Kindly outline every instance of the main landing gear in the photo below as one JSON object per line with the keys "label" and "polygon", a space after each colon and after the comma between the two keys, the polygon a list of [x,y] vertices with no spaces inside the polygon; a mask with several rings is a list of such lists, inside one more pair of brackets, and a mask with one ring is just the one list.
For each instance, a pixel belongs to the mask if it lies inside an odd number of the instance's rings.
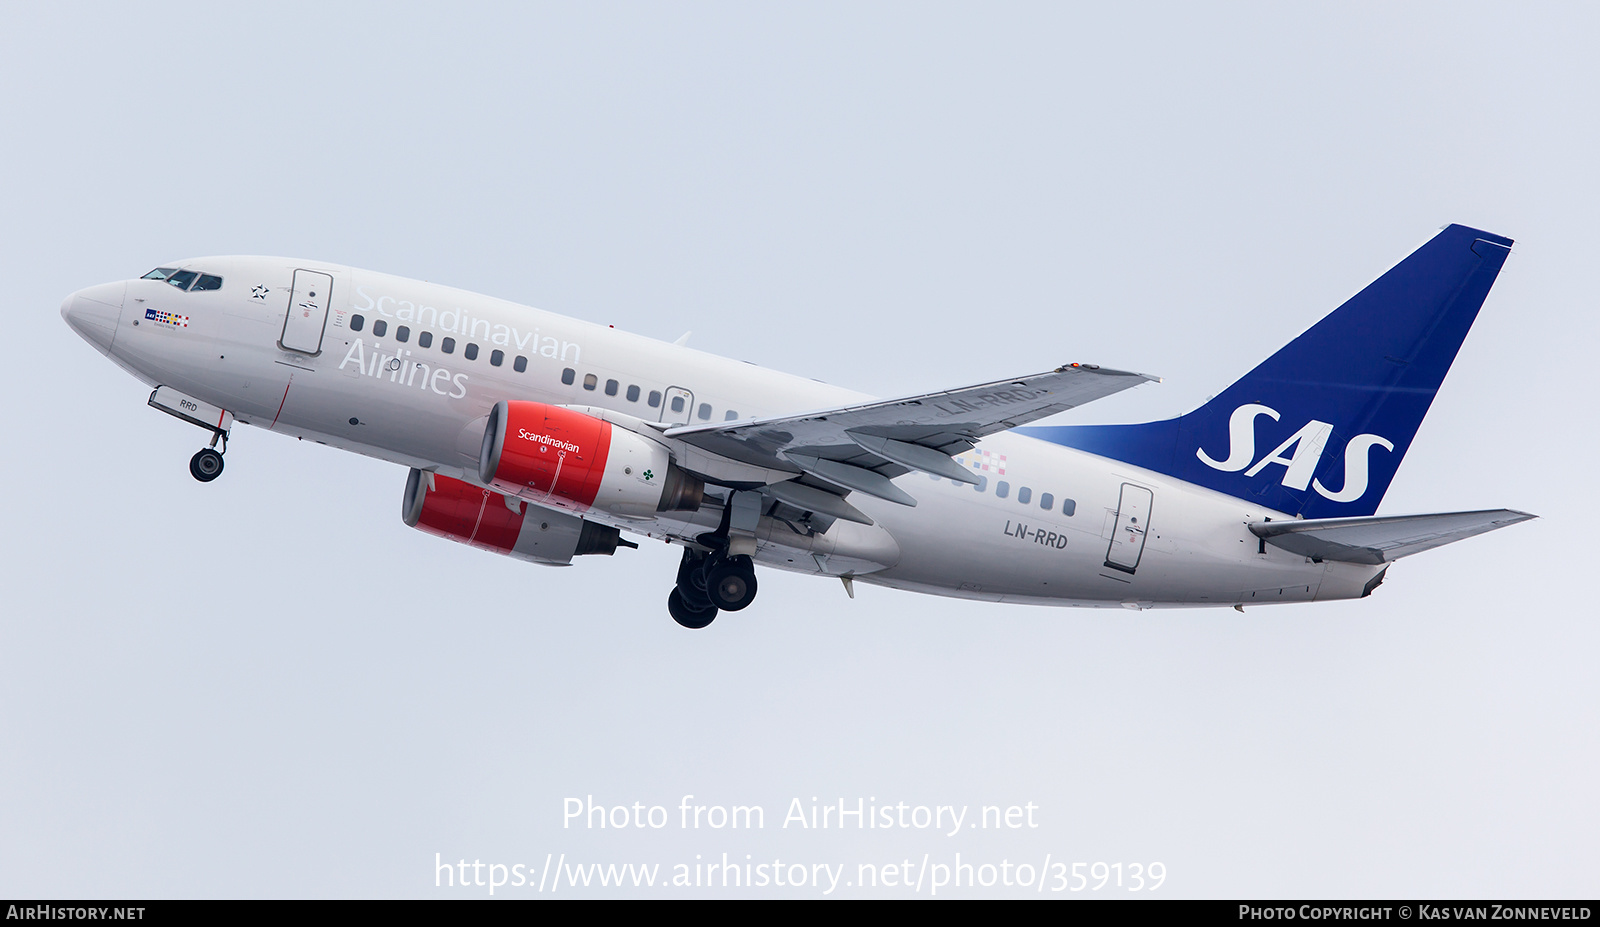
{"label": "main landing gear", "polygon": [[676,585],[668,597],[668,610],[675,621],[685,628],[698,629],[708,626],[716,617],[719,610],[738,611],[750,605],[757,593],[757,583],[752,558],[744,555],[729,556],[720,551],[704,552],[686,548],[681,562]]}

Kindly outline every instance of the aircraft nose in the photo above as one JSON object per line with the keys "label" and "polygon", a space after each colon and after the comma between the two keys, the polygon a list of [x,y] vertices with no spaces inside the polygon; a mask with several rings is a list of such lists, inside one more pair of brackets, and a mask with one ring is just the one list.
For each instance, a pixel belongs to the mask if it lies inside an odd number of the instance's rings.
{"label": "aircraft nose", "polygon": [[69,295],[61,305],[61,316],[73,330],[103,353],[110,352],[121,310],[126,287],[124,283],[111,283],[88,288]]}

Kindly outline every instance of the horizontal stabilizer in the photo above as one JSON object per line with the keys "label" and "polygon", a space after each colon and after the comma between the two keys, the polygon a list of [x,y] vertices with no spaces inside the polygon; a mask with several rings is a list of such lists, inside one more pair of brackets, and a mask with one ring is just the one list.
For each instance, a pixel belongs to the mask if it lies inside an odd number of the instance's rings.
{"label": "horizontal stabilizer", "polygon": [[1377,565],[1537,517],[1516,510],[1500,509],[1456,513],[1259,522],[1248,525],[1251,532],[1268,543],[1288,551],[1315,559]]}

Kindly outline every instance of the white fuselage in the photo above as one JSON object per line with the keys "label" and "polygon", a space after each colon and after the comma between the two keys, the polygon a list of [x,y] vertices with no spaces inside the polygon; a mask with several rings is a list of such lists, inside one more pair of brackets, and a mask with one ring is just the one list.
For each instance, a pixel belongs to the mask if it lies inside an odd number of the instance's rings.
{"label": "white fuselage", "polygon": [[[649,421],[699,423],[782,415],[832,407],[869,398],[848,390],[469,292],[351,268],[276,258],[228,257],[175,264],[224,278],[220,289],[187,293],[152,278],[109,284],[69,296],[68,318],[99,312],[100,335],[84,335],[146,384],[165,386],[233,413],[237,421],[476,483],[486,417],[500,399],[604,409]],[[761,517],[756,562],[803,573],[845,575],[890,587],[990,601],[1097,606],[1229,605],[1360,597],[1382,567],[1311,560],[1259,542],[1246,524],[1293,517],[1140,468],[1015,434],[1000,433],[958,458],[984,480],[979,487],[912,472],[894,481],[920,503],[910,508],[854,493],[849,500],[877,523],[871,527],[838,520],[825,531],[805,533],[784,521]],[[325,274],[333,281],[325,328],[306,336],[285,325],[296,271]],[[595,510],[583,517],[651,537],[683,540],[716,527],[718,511],[619,518]],[[320,351],[286,350],[284,340],[319,334]]]}

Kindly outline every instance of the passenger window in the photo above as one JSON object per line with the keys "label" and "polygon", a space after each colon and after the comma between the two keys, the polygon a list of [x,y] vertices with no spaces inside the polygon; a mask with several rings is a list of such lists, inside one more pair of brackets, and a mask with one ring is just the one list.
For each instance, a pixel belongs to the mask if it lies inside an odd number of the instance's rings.
{"label": "passenger window", "polygon": [[977,478],[977,482],[974,486],[975,491],[981,493],[985,491],[987,487],[987,477],[978,474]]}
{"label": "passenger window", "polygon": [[387,325],[386,320],[375,320],[373,327],[373,333],[375,337],[383,337],[387,330]]}
{"label": "passenger window", "polygon": [[652,391],[648,394],[647,405],[654,408],[659,406],[662,398],[660,391]]}
{"label": "passenger window", "polygon": [[1031,488],[1025,487],[1018,489],[1017,500],[1020,504],[1027,504],[1031,499],[1032,495]]}
{"label": "passenger window", "polygon": [[675,413],[680,413],[684,410],[685,404],[685,399],[681,396],[674,396],[671,401],[671,411]]}
{"label": "passenger window", "polygon": [[455,346],[455,340],[450,337],[444,337],[441,342],[441,351],[446,354],[450,354],[453,353]]}
{"label": "passenger window", "polygon": [[1062,510],[1063,514],[1069,517],[1073,516],[1075,513],[1075,500],[1069,498],[1063,500]]}
{"label": "passenger window", "polygon": [[397,341],[403,343],[409,340],[410,331],[409,327],[401,325],[397,327],[395,336]]}
{"label": "passenger window", "polygon": [[596,389],[598,384],[597,376],[593,374],[586,374],[583,381],[583,387],[585,390],[592,391]]}
{"label": "passenger window", "polygon": [[614,379],[609,379],[606,381],[604,393],[608,396],[616,396],[619,388],[619,382]]}
{"label": "passenger window", "polygon": [[182,290],[187,290],[198,275],[196,271],[176,271],[165,279],[169,284]]}
{"label": "passenger window", "polygon": [[1041,496],[1040,507],[1045,510],[1049,510],[1053,508],[1053,495],[1050,493],[1043,493]]}
{"label": "passenger window", "polygon": [[358,332],[362,331],[364,324],[364,317],[358,314],[352,316],[349,323],[349,327],[351,331]]}
{"label": "passenger window", "polygon": [[515,359],[513,365],[515,371],[520,373],[525,371],[527,367],[527,357],[519,355]]}
{"label": "passenger window", "polygon": [[711,406],[707,403],[703,403],[699,405],[698,416],[701,420],[709,420],[711,416]]}
{"label": "passenger window", "polygon": [[502,366],[505,354],[503,350],[496,349],[492,351],[490,359],[491,366]]}
{"label": "passenger window", "polygon": [[566,385],[572,385],[575,381],[575,370],[571,368],[566,368],[562,371],[561,378],[561,382]]}
{"label": "passenger window", "polygon": [[630,385],[626,392],[626,399],[631,402],[637,402],[640,396],[640,388],[636,385]]}
{"label": "passenger window", "polygon": [[222,278],[214,275],[202,274],[190,291],[206,291],[219,290],[222,285]]}
{"label": "passenger window", "polygon": [[467,361],[476,360],[479,352],[478,344],[472,343],[468,343],[464,349],[464,356]]}
{"label": "passenger window", "polygon": [[738,414],[735,410],[730,410],[725,413],[724,421],[734,421],[738,419]]}
{"label": "passenger window", "polygon": [[418,343],[421,348],[427,348],[431,347],[433,337],[431,332],[424,331],[418,334]]}
{"label": "passenger window", "polygon": [[1009,483],[1006,481],[999,481],[996,485],[996,494],[998,498],[1006,498],[1009,494]]}

